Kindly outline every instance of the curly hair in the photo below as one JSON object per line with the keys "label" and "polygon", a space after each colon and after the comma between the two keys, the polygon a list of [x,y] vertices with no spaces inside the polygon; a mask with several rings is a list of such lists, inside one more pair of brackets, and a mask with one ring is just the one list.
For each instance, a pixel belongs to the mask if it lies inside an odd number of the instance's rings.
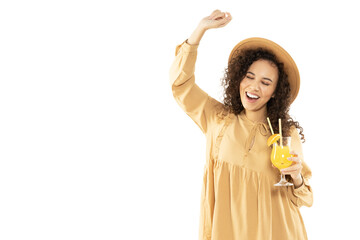
{"label": "curly hair", "polygon": [[305,142],[305,138],[303,132],[303,128],[300,126],[298,121],[294,121],[289,114],[290,104],[290,86],[288,80],[288,76],[285,71],[284,64],[280,62],[272,52],[262,48],[258,48],[254,49],[247,49],[235,52],[236,56],[229,62],[228,66],[225,70],[224,76],[221,80],[221,84],[224,88],[223,101],[225,110],[236,115],[240,114],[244,109],[241,101],[239,89],[241,81],[243,80],[248,70],[252,63],[260,59],[267,60],[273,63],[277,66],[279,76],[275,92],[275,97],[270,99],[266,104],[268,115],[273,129],[275,133],[279,133],[278,119],[281,118],[282,122],[282,132],[284,136],[290,136],[290,128],[293,126],[300,130],[301,139]]}

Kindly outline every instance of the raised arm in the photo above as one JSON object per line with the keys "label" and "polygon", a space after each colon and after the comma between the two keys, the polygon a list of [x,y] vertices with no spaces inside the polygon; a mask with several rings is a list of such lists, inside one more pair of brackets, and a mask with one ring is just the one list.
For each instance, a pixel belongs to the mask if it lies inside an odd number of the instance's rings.
{"label": "raised arm", "polygon": [[195,82],[195,65],[197,54],[197,50],[200,41],[206,31],[211,28],[220,27],[224,26],[231,20],[231,16],[226,17],[225,13],[220,12],[219,10],[215,10],[210,16],[203,18],[190,37],[181,44],[176,46],[175,53],[175,58],[170,69],[170,84],[172,88],[172,92],[175,99],[178,104],[194,121],[200,128],[205,135],[207,133],[209,125],[213,119],[217,108],[222,104],[210,96],[199,87]]}

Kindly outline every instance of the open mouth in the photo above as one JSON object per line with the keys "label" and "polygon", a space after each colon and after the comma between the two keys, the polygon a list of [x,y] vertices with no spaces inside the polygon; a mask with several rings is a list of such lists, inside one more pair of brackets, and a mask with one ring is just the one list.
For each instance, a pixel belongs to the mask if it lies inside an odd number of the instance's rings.
{"label": "open mouth", "polygon": [[250,102],[256,102],[260,97],[254,94],[248,93],[250,92],[245,92],[247,100]]}

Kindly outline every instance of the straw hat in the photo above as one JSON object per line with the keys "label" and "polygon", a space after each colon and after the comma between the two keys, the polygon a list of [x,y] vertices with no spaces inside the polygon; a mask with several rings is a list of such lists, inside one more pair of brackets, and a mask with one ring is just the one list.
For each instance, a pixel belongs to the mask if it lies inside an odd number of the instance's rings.
{"label": "straw hat", "polygon": [[[230,63],[231,59],[237,56],[240,51],[244,49],[256,48],[260,47],[270,51],[277,57],[279,61],[283,63],[286,73],[287,73],[291,91],[290,104],[294,101],[299,91],[300,85],[300,77],[299,72],[294,60],[292,58],[283,48],[274,42],[264,38],[253,37],[243,40],[236,45],[231,52],[229,58],[228,62]],[[236,49],[238,51],[235,53]]]}

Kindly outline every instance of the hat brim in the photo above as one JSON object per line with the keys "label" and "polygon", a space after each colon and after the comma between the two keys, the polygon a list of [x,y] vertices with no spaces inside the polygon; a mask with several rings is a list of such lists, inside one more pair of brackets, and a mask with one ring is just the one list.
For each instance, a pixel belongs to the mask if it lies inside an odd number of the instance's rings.
{"label": "hat brim", "polygon": [[278,60],[284,64],[284,69],[287,73],[291,91],[290,102],[291,103],[294,101],[298,94],[300,86],[300,77],[298,69],[295,62],[288,52],[280,46],[274,42],[264,38],[254,37],[243,40],[236,45],[231,52],[229,58],[228,62],[230,63],[231,59],[238,56],[237,55],[241,50],[248,49],[263,48],[273,53],[278,59]]}

